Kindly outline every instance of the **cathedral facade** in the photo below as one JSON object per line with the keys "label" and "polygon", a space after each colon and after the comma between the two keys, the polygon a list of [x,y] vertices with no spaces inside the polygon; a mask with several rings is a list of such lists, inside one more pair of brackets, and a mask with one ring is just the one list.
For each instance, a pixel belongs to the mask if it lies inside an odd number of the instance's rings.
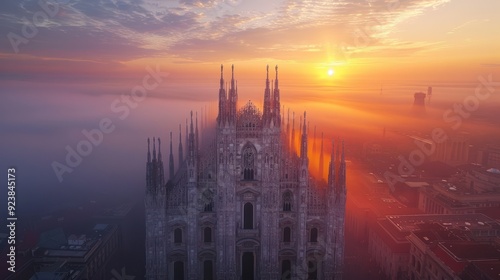
{"label": "cathedral facade", "polygon": [[[218,114],[211,140],[199,141],[197,117],[194,125],[192,112],[189,128],[186,123],[186,142],[179,133],[178,170],[174,170],[174,158],[172,146],[172,133],[170,137],[169,178],[165,179],[160,139],[148,140],[145,205],[146,221],[146,279],[244,279],[341,279],[344,253],[344,222],[346,195],[346,169],[343,144],[332,149],[328,180],[316,179],[309,174],[308,143],[305,111],[300,131],[300,141],[295,141],[295,127],[290,131],[289,115],[286,127],[281,111],[277,65],[275,81],[269,82],[269,67],[265,84],[263,108],[262,112],[250,101],[243,107],[237,108],[238,92],[234,77],[234,65],[232,69],[230,84],[225,84],[221,65]],[[296,149],[295,142],[300,142]]]}

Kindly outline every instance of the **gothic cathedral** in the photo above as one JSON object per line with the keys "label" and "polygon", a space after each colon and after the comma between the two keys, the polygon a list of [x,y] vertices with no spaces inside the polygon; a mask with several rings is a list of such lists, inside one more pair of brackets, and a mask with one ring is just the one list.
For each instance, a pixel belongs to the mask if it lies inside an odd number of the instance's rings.
{"label": "gothic cathedral", "polygon": [[[229,85],[225,84],[221,65],[218,113],[212,138],[198,142],[198,119],[194,127],[192,112],[189,130],[186,123],[186,149],[182,147],[182,136],[179,134],[179,168],[174,172],[174,158],[172,150],[172,133],[170,137],[169,179],[165,182],[160,139],[153,139],[151,156],[151,144],[148,138],[145,205],[146,221],[146,279],[221,279],[231,280],[284,279],[342,279],[344,248],[344,221],[346,197],[346,168],[343,143],[332,150],[327,181],[316,179],[309,174],[308,143],[305,111],[301,129],[300,147],[295,148],[295,128],[290,132],[289,115],[286,126],[280,111],[280,92],[278,82],[278,67],[274,82],[270,82],[268,67],[264,95],[263,112],[250,102],[241,108],[237,109],[238,91],[234,76],[234,65]],[[320,168],[323,157],[321,153]]]}

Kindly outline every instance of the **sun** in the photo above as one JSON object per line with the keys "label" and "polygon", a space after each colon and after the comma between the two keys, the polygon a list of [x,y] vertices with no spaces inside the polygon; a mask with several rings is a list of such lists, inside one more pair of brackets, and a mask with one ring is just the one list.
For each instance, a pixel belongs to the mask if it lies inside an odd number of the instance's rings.
{"label": "sun", "polygon": [[335,72],[334,71],[334,70],[330,68],[327,72],[328,76],[333,76]]}

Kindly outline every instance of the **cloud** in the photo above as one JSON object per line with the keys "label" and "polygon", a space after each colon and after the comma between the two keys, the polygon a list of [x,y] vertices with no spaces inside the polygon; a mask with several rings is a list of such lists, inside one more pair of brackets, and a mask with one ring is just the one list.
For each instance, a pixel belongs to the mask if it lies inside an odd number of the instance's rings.
{"label": "cloud", "polygon": [[[60,12],[41,27],[38,35],[27,44],[21,46],[23,52],[34,55],[56,57],[78,57],[88,59],[92,56],[100,60],[131,60],[141,57],[152,57],[159,56],[177,58],[185,56],[192,59],[203,61],[226,59],[242,59],[254,56],[261,57],[278,54],[282,51],[297,51],[299,58],[301,53],[309,54],[321,44],[344,43],[356,47],[356,37],[360,30],[368,34],[373,39],[382,39],[390,32],[392,27],[403,19],[420,14],[426,9],[435,7],[447,2],[442,0],[410,1],[388,3],[381,1],[361,2],[357,1],[295,0],[280,0],[266,6],[262,1],[234,0],[214,0],[210,1],[188,0],[162,2],[152,1],[113,1],[91,0],[89,1],[72,1],[60,7]],[[32,1],[7,1],[3,6],[0,15],[0,33],[15,32],[19,33],[25,18],[29,20],[31,16],[41,8]],[[7,41],[0,45],[0,51],[8,53],[13,50]],[[374,42],[384,44],[383,40]],[[316,45],[311,48],[306,45]]]}

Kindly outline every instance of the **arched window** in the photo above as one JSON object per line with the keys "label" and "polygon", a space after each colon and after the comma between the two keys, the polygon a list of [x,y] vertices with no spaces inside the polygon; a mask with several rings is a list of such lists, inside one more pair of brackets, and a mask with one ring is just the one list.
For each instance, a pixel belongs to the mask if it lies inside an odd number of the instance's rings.
{"label": "arched window", "polygon": [[206,212],[212,212],[213,210],[213,193],[208,189],[206,189],[202,194],[202,200],[204,204],[203,207],[203,211]]}
{"label": "arched window", "polygon": [[312,228],[310,232],[310,242],[317,242],[318,236],[318,229],[316,228]]}
{"label": "arched window", "polygon": [[289,260],[283,260],[282,263],[282,272],[280,280],[281,279],[291,279],[291,261]]}
{"label": "arched window", "polygon": [[254,180],[255,163],[256,157],[255,149],[251,146],[248,146],[243,149],[242,158],[243,156],[243,170],[244,174],[243,179],[246,180],[250,180],[248,181]]}
{"label": "arched window", "polygon": [[212,242],[212,229],[209,227],[205,227],[204,230],[204,238],[203,238],[205,243],[209,243]]}
{"label": "arched window", "polygon": [[182,230],[180,228],[176,228],[174,231],[174,243],[178,244],[182,243]]}
{"label": "arched window", "polygon": [[283,211],[291,211],[292,209],[292,196],[291,192],[288,191],[283,194]]}
{"label": "arched window", "polygon": [[204,212],[212,212],[213,210],[213,201],[209,200],[211,201],[207,201],[204,206]]}
{"label": "arched window", "polygon": [[253,229],[253,207],[252,203],[248,202],[244,205],[244,229]]}
{"label": "arched window", "polygon": [[184,280],[184,263],[181,261],[178,261],[174,262],[174,280]]}
{"label": "arched window", "polygon": [[285,227],[283,231],[283,242],[291,242],[291,231],[290,227]]}

